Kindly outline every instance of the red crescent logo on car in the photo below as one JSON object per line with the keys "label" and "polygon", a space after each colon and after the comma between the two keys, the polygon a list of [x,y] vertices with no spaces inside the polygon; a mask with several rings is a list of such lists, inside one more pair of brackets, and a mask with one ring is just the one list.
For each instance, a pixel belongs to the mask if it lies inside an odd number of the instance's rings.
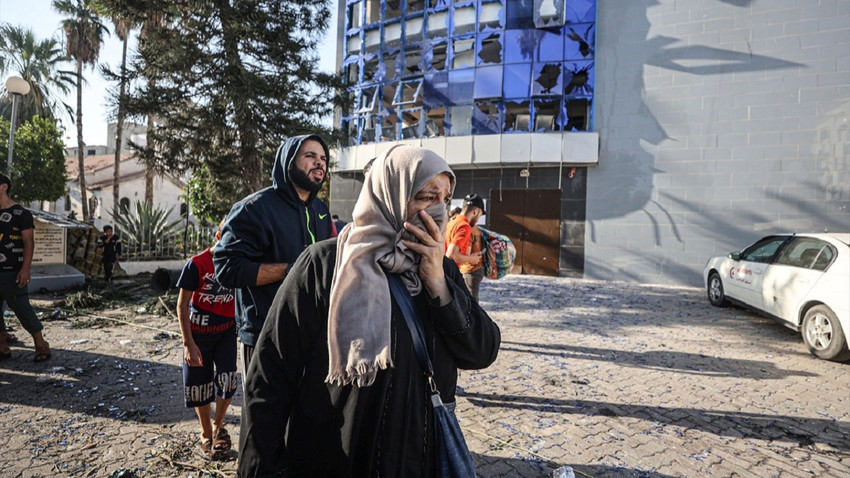
{"label": "red crescent logo on car", "polygon": [[734,278],[735,276],[735,268],[731,268],[730,271],[730,278]]}

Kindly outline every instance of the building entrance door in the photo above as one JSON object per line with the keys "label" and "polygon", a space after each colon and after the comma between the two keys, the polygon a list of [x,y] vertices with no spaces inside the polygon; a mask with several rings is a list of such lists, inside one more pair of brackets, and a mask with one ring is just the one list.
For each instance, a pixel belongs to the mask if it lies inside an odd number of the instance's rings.
{"label": "building entrance door", "polygon": [[489,228],[496,232],[507,235],[513,242],[517,251],[516,261],[511,273],[535,275],[557,276],[559,269],[561,201],[561,190],[491,190],[489,218]]}

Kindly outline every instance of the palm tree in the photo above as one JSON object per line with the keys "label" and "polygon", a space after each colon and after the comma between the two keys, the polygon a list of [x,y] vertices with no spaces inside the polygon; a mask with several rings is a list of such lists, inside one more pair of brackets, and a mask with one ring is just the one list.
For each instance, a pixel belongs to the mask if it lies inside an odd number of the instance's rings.
{"label": "palm tree", "polygon": [[117,120],[115,138],[115,145],[113,179],[113,217],[122,212],[119,206],[120,196],[119,190],[120,168],[120,162],[123,140],[123,130],[126,113],[126,89],[128,80],[127,69],[127,56],[129,35],[134,26],[132,18],[127,11],[123,11],[112,2],[100,0],[98,4],[104,14],[110,17],[114,27],[114,32],[122,42],[122,56],[120,69],[119,90],[117,101]]}
{"label": "palm tree", "polygon": [[[73,109],[59,99],[70,92],[76,82],[74,72],[63,68],[70,58],[64,54],[58,40],[52,38],[41,40],[36,39],[31,29],[4,24],[0,24],[0,75],[13,74],[19,75],[30,84],[31,90],[18,107],[18,121],[22,124],[37,115],[55,122],[59,120],[56,110],[61,107],[72,117]],[[0,105],[0,115],[8,119],[11,115],[11,101],[3,101]]]}
{"label": "palm tree", "polygon": [[108,32],[96,12],[93,0],[53,0],[52,5],[56,11],[68,17],[62,21],[62,26],[66,36],[66,51],[76,62],[77,84],[77,99],[76,118],[78,149],[79,184],[80,186],[83,217],[87,220],[89,216],[84,167],[84,146],[82,132],[82,73],[83,65],[94,65],[97,61],[104,34]]}

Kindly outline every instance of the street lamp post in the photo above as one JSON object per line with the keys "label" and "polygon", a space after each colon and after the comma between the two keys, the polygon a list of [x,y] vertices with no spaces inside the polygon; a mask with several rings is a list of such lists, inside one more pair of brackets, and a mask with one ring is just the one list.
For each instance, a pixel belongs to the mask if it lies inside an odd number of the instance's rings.
{"label": "street lamp post", "polygon": [[5,83],[6,89],[12,97],[12,107],[9,144],[8,149],[7,174],[11,177],[12,162],[14,143],[14,138],[17,109],[19,98],[29,93],[30,89],[29,82],[18,76],[10,76]]}

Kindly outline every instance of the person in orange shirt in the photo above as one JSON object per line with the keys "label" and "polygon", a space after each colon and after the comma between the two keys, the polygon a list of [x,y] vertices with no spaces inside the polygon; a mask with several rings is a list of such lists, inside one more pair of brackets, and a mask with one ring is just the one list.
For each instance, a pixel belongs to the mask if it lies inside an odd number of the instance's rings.
{"label": "person in orange shirt", "polygon": [[485,213],[484,199],[473,193],[466,196],[464,205],[460,213],[455,216],[448,225],[445,239],[446,249],[445,255],[455,261],[463,275],[464,281],[472,296],[478,300],[480,284],[484,275],[481,231],[477,228],[477,222]]}

